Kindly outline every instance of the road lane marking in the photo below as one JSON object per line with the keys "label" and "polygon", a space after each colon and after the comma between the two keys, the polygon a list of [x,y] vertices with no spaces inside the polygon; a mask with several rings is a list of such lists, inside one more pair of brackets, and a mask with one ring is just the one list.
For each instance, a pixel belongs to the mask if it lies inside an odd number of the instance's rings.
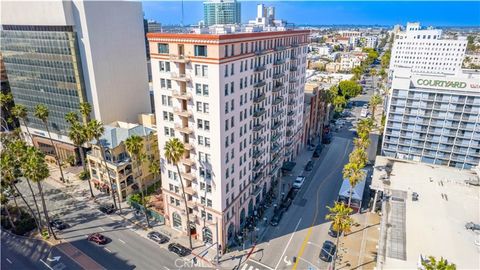
{"label": "road lane marking", "polygon": [[163,266],[166,270],[170,270],[168,267],[164,266]]}
{"label": "road lane marking", "polygon": [[105,247],[106,248],[104,248],[107,252],[112,253],[112,251]]}
{"label": "road lane marking", "polygon": [[286,251],[290,243],[293,238],[294,235],[297,230],[300,223],[302,219],[303,218],[300,218],[296,226],[294,231],[291,236],[286,246],[285,247],[283,252],[281,256],[280,257],[279,261],[277,263],[276,267],[274,269],[276,270],[278,267],[283,258]]}
{"label": "road lane marking", "polygon": [[11,264],[14,263],[12,261],[7,258],[6,257],[6,261]]}
{"label": "road lane marking", "polygon": [[[313,227],[318,216],[319,208],[319,192],[321,189],[322,185],[328,181],[328,180],[332,175],[338,168],[344,164],[340,163],[335,167],[335,169],[330,171],[330,172],[324,179],[317,188],[316,199],[316,204],[315,214],[311,224],[308,230],[307,236],[305,238],[302,244],[299,252],[297,256],[296,255],[297,259],[293,266],[292,270],[296,270],[301,257],[307,244],[311,234]],[[344,159],[348,149],[350,148],[350,142],[345,148],[345,150],[341,160],[343,162]]]}
{"label": "road lane marking", "polygon": [[126,244],[126,242],[121,239],[118,239],[121,243]]}
{"label": "road lane marking", "polygon": [[103,231],[104,231],[106,230],[102,227],[98,227]]}
{"label": "road lane marking", "polygon": [[45,266],[51,270],[53,270],[53,268],[51,267],[45,262],[41,259],[40,258],[40,262],[42,262]]}
{"label": "road lane marking", "polygon": [[317,247],[322,248],[321,246],[309,241],[309,242],[306,243],[312,245],[313,245]]}

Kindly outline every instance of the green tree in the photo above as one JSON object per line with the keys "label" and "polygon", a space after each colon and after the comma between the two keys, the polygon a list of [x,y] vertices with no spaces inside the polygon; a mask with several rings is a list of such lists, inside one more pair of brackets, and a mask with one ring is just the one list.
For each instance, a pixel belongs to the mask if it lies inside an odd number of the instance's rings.
{"label": "green tree", "polygon": [[356,148],[350,153],[349,158],[349,163],[351,163],[358,164],[361,168],[365,167],[368,161],[368,157],[365,149],[361,148]]}
{"label": "green tree", "polygon": [[177,170],[178,176],[179,176],[182,190],[182,194],[184,202],[186,215],[187,219],[187,233],[189,237],[189,242],[191,250],[193,248],[191,234],[191,227],[189,213],[185,191],[183,181],[180,170],[178,164],[183,156],[185,149],[183,143],[177,138],[173,138],[166,142],[164,149],[165,153],[165,157],[169,163],[175,164]]}
{"label": "green tree", "polygon": [[8,112],[4,115],[0,115],[0,117],[2,121],[1,125],[5,131],[8,131],[9,129],[9,124],[8,126],[9,118],[8,120],[9,114],[10,113],[8,113],[11,108],[13,100],[13,97],[11,93],[9,91],[8,93],[0,92],[0,105],[2,109],[2,112]]}
{"label": "green tree", "polygon": [[155,180],[155,185],[157,188],[157,182],[159,182],[160,182],[159,185],[161,188],[161,179],[160,177],[160,181],[157,181],[157,176],[159,176],[161,171],[160,164],[158,160],[154,160],[152,159],[149,164],[148,166],[148,170],[153,176],[154,182]]}
{"label": "green tree", "polygon": [[359,148],[365,150],[369,147],[370,143],[370,139],[368,137],[366,138],[359,137],[354,139],[354,144],[356,148]]}
{"label": "green tree", "polygon": [[42,203],[44,215],[47,227],[53,237],[57,239],[54,231],[51,226],[47,207],[45,202],[43,190],[41,182],[45,180],[50,174],[48,167],[46,163],[44,154],[39,151],[39,150],[32,147],[27,152],[25,160],[26,164],[24,173],[27,178],[36,183],[39,191]]}
{"label": "green tree", "polygon": [[429,260],[423,261],[421,263],[425,270],[456,270],[456,265],[452,263],[450,263],[445,259],[442,256],[439,261],[434,257],[433,256],[429,256],[428,259]]}
{"label": "green tree", "polygon": [[348,202],[348,205],[350,208],[353,190],[353,189],[357,184],[363,180],[365,176],[365,172],[362,169],[362,164],[358,163],[353,163],[349,162],[344,166],[343,173],[343,178],[348,180],[350,184],[350,190],[349,194],[350,194]]}
{"label": "green tree", "polygon": [[352,73],[354,74],[354,78],[352,78],[356,81],[360,80],[361,76],[364,72],[364,68],[363,70],[362,66],[357,66],[352,69]]}
{"label": "green tree", "polygon": [[91,105],[87,102],[81,102],[80,105],[80,112],[82,116],[83,124],[86,125],[88,123],[89,117],[90,114],[92,109]]}
{"label": "green tree", "polygon": [[381,104],[382,103],[382,99],[381,96],[377,95],[373,95],[370,99],[369,103],[370,105],[372,115],[371,116],[372,119],[375,120],[375,114],[377,106]]}
{"label": "green tree", "polygon": [[0,192],[0,200],[1,206],[3,206],[7,215],[7,217],[9,221],[10,225],[14,231],[16,231],[16,227],[13,221],[13,219],[8,208],[9,207],[8,204],[9,200],[7,196],[2,192],[1,194]]}
{"label": "green tree", "polygon": [[328,103],[329,103],[333,104],[335,99],[338,95],[339,93],[338,86],[334,85],[330,87],[327,93],[327,99]]}
{"label": "green tree", "polygon": [[27,125],[28,117],[28,113],[27,109],[24,105],[18,104],[17,104],[12,108],[12,112],[14,116],[22,122],[23,126],[25,126],[27,133],[30,139],[31,141],[32,139],[32,138],[31,134]]}
{"label": "green tree", "polygon": [[143,140],[139,135],[133,135],[126,139],[125,144],[128,153],[132,159],[132,167],[136,167],[139,172],[135,175],[138,177],[134,177],[137,182],[138,183],[141,195],[141,203],[144,207],[143,209],[147,223],[147,227],[150,227],[150,223],[149,221],[147,205],[145,200],[144,189],[144,184],[141,177],[142,173],[141,170],[142,166],[143,154]]}
{"label": "green tree", "polygon": [[341,95],[342,95],[347,99],[355,97],[361,93],[362,91],[362,87],[357,83],[353,81],[349,80],[344,80],[339,83],[338,87],[340,90]]}
{"label": "green tree", "polygon": [[112,179],[111,179],[109,170],[105,157],[105,152],[100,140],[103,135],[105,131],[103,124],[103,123],[97,120],[93,120],[89,121],[86,127],[85,133],[88,140],[93,140],[93,138],[96,142],[96,146],[99,148],[100,154],[100,158],[103,163],[105,171],[106,177],[108,178],[113,202],[113,204],[117,209],[117,206],[115,194],[116,193],[113,188]]}
{"label": "green tree", "polygon": [[370,118],[366,118],[359,120],[357,123],[357,133],[360,138],[368,138],[370,133],[372,129],[374,124],[372,119]]}
{"label": "green tree", "polygon": [[340,96],[336,96],[333,102],[334,107],[336,112],[342,112],[347,102],[344,96],[338,95]]}
{"label": "green tree", "polygon": [[384,81],[387,77],[387,74],[384,68],[381,68],[379,72],[379,74]]}
{"label": "green tree", "polygon": [[386,120],[386,116],[384,112],[382,113],[381,122],[381,134],[383,134],[385,127]]}
{"label": "green tree", "polygon": [[38,104],[37,106],[36,104],[34,115],[43,122],[50,140],[52,147],[54,151],[54,156],[56,160],[61,175],[61,179],[64,184],[65,180],[62,167],[61,164],[60,158],[59,158],[56,146],[54,143],[50,132],[48,120],[49,116],[49,111],[48,107],[43,104]]}
{"label": "green tree", "polygon": [[350,207],[346,206],[343,202],[335,202],[333,207],[326,206],[329,212],[326,216],[326,220],[332,221],[332,226],[334,230],[338,233],[336,240],[336,250],[334,255],[333,253],[333,259],[332,261],[334,269],[339,249],[339,246],[338,246],[340,238],[343,234],[350,232],[351,228],[353,224],[353,220],[349,215],[354,211]]}

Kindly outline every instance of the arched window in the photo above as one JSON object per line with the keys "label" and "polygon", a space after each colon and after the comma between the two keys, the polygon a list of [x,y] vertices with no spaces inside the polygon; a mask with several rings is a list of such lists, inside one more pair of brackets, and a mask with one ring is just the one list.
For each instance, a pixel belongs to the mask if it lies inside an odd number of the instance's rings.
{"label": "arched window", "polygon": [[173,225],[174,228],[178,229],[182,229],[182,221],[181,217],[178,213],[174,212],[172,215]]}

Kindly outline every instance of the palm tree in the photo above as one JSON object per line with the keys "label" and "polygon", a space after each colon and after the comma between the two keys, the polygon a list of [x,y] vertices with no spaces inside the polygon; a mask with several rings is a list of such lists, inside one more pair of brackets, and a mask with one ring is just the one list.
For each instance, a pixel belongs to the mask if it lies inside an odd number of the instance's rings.
{"label": "palm tree", "polygon": [[[149,173],[153,175],[153,178],[155,182],[155,186],[157,187],[157,181],[155,181],[157,177],[160,173],[160,165],[158,161],[159,160],[152,160],[154,159],[150,160],[150,161],[148,169]],[[160,182],[160,187],[161,185],[161,180]]]}
{"label": "palm tree", "polygon": [[12,111],[13,115],[19,119],[23,124],[25,127],[30,140],[32,140],[32,138],[31,134],[27,125],[28,116],[28,112],[26,107],[25,106],[20,104],[16,104],[12,109]]}
{"label": "palm tree", "polygon": [[[3,109],[7,110],[10,108],[6,107],[10,105],[13,100],[13,97],[11,93],[8,93],[0,92],[0,105],[2,108]],[[2,126],[4,131],[9,131],[8,122],[8,115],[9,114],[0,116],[1,119],[5,126]],[[0,123],[0,127],[2,124],[3,123]]]}
{"label": "palm tree", "polygon": [[447,260],[442,257],[438,260],[434,257],[433,256],[429,256],[428,259],[429,260],[423,261],[421,263],[425,270],[454,270],[456,269],[456,265],[452,263],[449,263],[448,260]]}
{"label": "palm tree", "polygon": [[370,139],[369,138],[365,138],[359,137],[357,138],[355,138],[354,141],[355,148],[363,149],[365,150],[369,147],[370,143]]}
{"label": "palm tree", "polygon": [[57,239],[56,235],[54,231],[51,227],[47,208],[44,197],[43,190],[41,182],[49,176],[50,174],[47,164],[46,165],[44,154],[35,148],[30,148],[31,150],[27,152],[27,155],[25,159],[26,165],[27,170],[25,171],[25,175],[34,182],[38,184],[37,185],[41,198],[43,209],[44,214],[48,229],[53,237]]}
{"label": "palm tree", "polygon": [[354,151],[351,152],[349,156],[349,162],[351,163],[360,164],[358,165],[362,168],[364,168],[368,160],[367,154],[365,150],[361,148],[355,148]]}
{"label": "palm tree", "polygon": [[375,115],[376,107],[382,103],[382,97],[376,94],[371,97],[370,101],[369,101],[372,113],[372,119],[375,120]]}
{"label": "palm tree", "polygon": [[344,166],[343,173],[343,178],[349,180],[350,186],[348,205],[350,208],[353,190],[353,189],[357,184],[363,180],[365,176],[365,172],[362,169],[362,164],[349,162]]}
{"label": "palm tree", "polygon": [[358,134],[360,138],[368,138],[371,130],[373,126],[373,120],[370,118],[365,118],[367,119],[362,119],[358,121],[357,126],[357,134]]}
{"label": "palm tree", "polygon": [[339,248],[338,246],[341,235],[349,232],[353,223],[353,219],[349,215],[354,211],[343,203],[335,202],[334,207],[327,207],[329,211],[325,218],[330,221],[332,221],[332,225],[333,229],[337,232],[336,245],[336,250],[332,260],[333,264],[333,270],[335,267],[335,265]]}
{"label": "palm tree", "polygon": [[86,124],[88,123],[88,119],[92,109],[91,105],[87,102],[81,102],[80,105],[80,112],[82,116],[83,124],[87,125]]}
{"label": "palm tree", "polygon": [[68,112],[65,116],[65,120],[71,125],[76,124],[74,123],[78,123],[79,117],[78,119],[78,115],[77,113],[72,111],[73,112]]}
{"label": "palm tree", "polygon": [[177,138],[173,138],[166,142],[164,149],[166,158],[169,163],[173,163],[176,167],[178,175],[179,176],[182,190],[182,194],[184,202],[187,220],[187,234],[189,238],[190,249],[194,248],[193,247],[191,235],[190,221],[189,212],[188,208],[187,203],[186,195],[182,178],[180,170],[178,164],[180,160],[183,156],[185,149],[183,143]]}
{"label": "palm tree", "polygon": [[87,140],[91,140],[95,139],[97,147],[99,148],[101,162],[102,160],[104,164],[104,168],[108,178],[109,182],[114,206],[117,207],[116,199],[115,197],[115,193],[109,171],[104,154],[104,149],[100,141],[100,139],[105,131],[105,129],[103,125],[100,121],[96,120],[90,120],[87,125],[85,132]]}
{"label": "palm tree", "polygon": [[[79,150],[82,167],[84,172],[86,172],[87,171],[84,153],[82,146],[83,145],[87,142],[87,137],[85,129],[85,126],[81,124],[77,121],[78,122],[71,122],[71,125],[69,130],[68,131],[68,136],[69,138]],[[94,198],[93,190],[91,184],[90,179],[87,179],[92,199],[93,198]]]}
{"label": "palm tree", "polygon": [[147,227],[150,227],[149,219],[147,209],[145,198],[143,181],[141,175],[142,173],[141,168],[142,170],[143,148],[143,139],[137,135],[133,135],[125,140],[125,145],[128,153],[132,159],[132,168],[136,164],[138,172],[137,177],[134,177],[138,183],[141,194],[141,205],[142,203],[145,216],[147,223]]}
{"label": "palm tree", "polygon": [[54,150],[54,155],[61,174],[61,179],[64,184],[65,180],[64,176],[63,171],[56,147],[51,136],[50,131],[48,125],[49,110],[47,106],[43,104],[38,104],[37,106],[36,104],[34,115],[43,122],[49,137],[51,143]]}

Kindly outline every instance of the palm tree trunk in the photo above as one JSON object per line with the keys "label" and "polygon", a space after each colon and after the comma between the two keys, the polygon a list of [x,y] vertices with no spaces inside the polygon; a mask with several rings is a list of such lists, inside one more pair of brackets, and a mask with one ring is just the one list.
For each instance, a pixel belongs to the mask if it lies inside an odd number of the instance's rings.
{"label": "palm tree trunk", "polygon": [[[17,213],[17,217],[20,217],[21,216],[21,212],[17,202],[15,194],[14,193],[13,198]],[[17,192],[18,194],[18,191]]]}
{"label": "palm tree trunk", "polygon": [[[139,185],[139,187],[141,194],[141,204],[143,207],[144,213],[146,220],[148,229],[149,227],[150,229],[150,224],[148,214],[147,205],[145,201],[145,197],[143,187],[143,181],[139,179],[137,181]],[[140,172],[140,166],[137,161],[137,171]],[[134,162],[132,159],[132,167]]]}
{"label": "palm tree trunk", "polygon": [[[97,141],[97,145],[100,149],[100,153],[101,159],[102,160],[104,164],[104,168],[106,171],[107,177],[109,181],[111,193],[113,201],[114,207],[117,208],[118,208],[115,196],[115,192],[113,188],[113,184],[110,176],[108,166],[106,160],[104,156],[104,151],[103,147],[100,143],[98,139]],[[120,210],[121,212],[121,207]]]}
{"label": "palm tree trunk", "polygon": [[[79,150],[80,154],[81,163],[82,163],[83,172],[85,173],[87,169],[86,170],[86,166],[84,154],[82,146],[77,146]],[[90,178],[89,176],[87,180],[88,182],[89,188],[91,195],[92,199],[93,198],[95,197],[93,193],[93,191],[90,180]]]}
{"label": "palm tree trunk", "polygon": [[48,214],[48,212],[44,197],[41,182],[37,182],[38,187],[41,198],[43,209],[45,217],[46,223],[47,223],[47,227],[50,233],[56,240],[58,239],[53,229],[51,228],[50,221]]}
{"label": "palm tree trunk", "polygon": [[40,212],[39,208],[34,191],[32,187],[29,179],[27,178],[26,177],[27,183],[32,194],[32,195],[36,209],[38,216],[39,225],[42,226],[41,212]]}
{"label": "palm tree trunk", "polygon": [[13,231],[16,231],[16,227],[14,223],[11,215],[8,209],[8,204],[5,204],[4,207],[7,214],[8,219]]}
{"label": "palm tree trunk", "polygon": [[[13,186],[19,194],[25,204],[29,210],[31,214],[34,219],[37,226],[37,228],[41,236],[41,229],[40,231],[41,225],[41,224],[37,218],[33,210],[28,203],[23,195],[24,194],[21,194],[17,186],[15,185],[13,185]],[[21,209],[19,208],[18,208],[19,210]],[[21,216],[21,211],[20,214]]]}
{"label": "palm tree trunk", "polygon": [[350,190],[349,194],[348,207],[350,207],[351,203],[353,188],[350,184]]}
{"label": "palm tree trunk", "polygon": [[334,270],[335,268],[336,260],[338,256],[337,256],[339,249],[339,238],[340,238],[342,233],[340,233],[342,232],[338,233],[336,241],[336,249],[332,260],[333,262],[333,267],[332,269]]}
{"label": "palm tree trunk", "polygon": [[46,122],[45,121],[45,125],[49,138],[50,141],[54,150],[55,156],[55,158],[61,174],[61,179],[64,184],[65,182],[65,180],[62,167],[60,161],[60,159],[58,155],[57,149],[54,143],[52,138],[48,127],[48,123]]}
{"label": "palm tree trunk", "polygon": [[180,170],[178,166],[178,163],[175,163],[180,180],[182,191],[182,193],[184,201],[186,214],[187,220],[187,234],[189,237],[189,241],[190,249],[193,249],[192,239],[191,235],[190,220],[186,197],[184,187],[183,180],[181,176]]}
{"label": "palm tree trunk", "polygon": [[30,140],[32,143],[33,145],[33,139],[28,127],[26,123],[25,119],[22,119],[22,121],[24,125],[26,128],[27,133],[30,138]]}

